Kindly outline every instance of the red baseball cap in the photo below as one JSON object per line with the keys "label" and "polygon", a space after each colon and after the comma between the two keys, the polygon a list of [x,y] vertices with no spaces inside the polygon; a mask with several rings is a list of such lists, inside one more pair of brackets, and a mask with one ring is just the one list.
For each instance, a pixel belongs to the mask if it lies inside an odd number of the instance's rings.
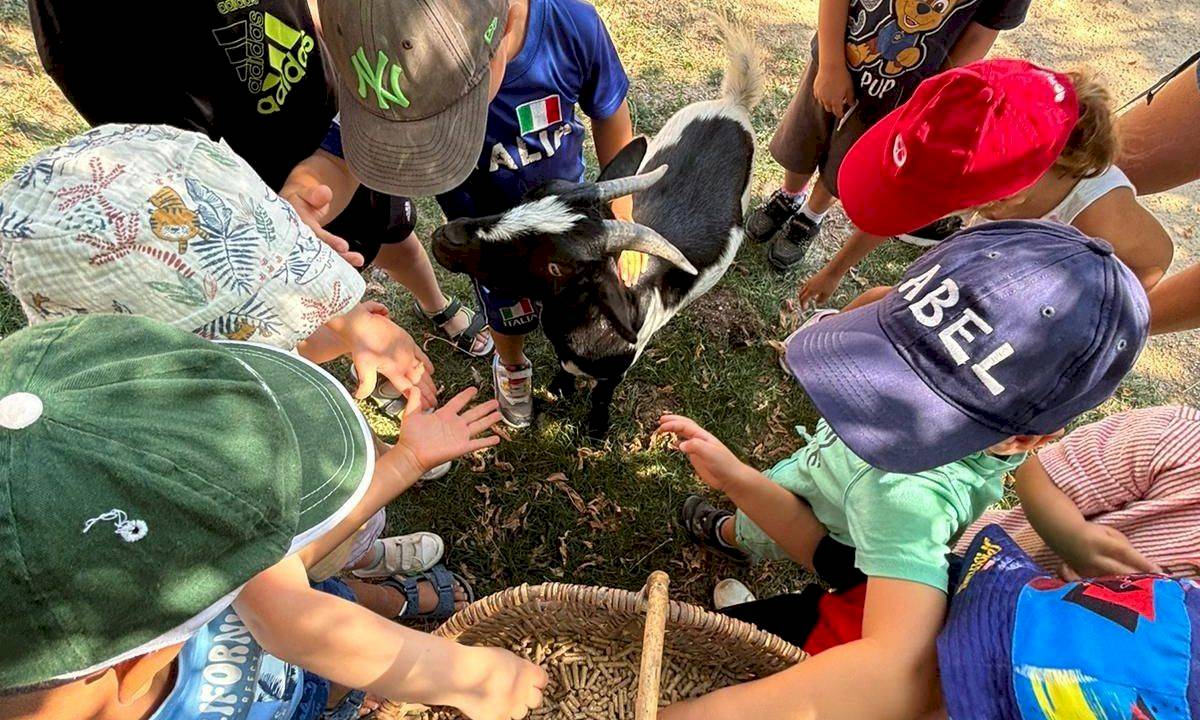
{"label": "red baseball cap", "polygon": [[949,70],[922,82],[909,100],[870,128],[852,147],[841,164],[838,180],[839,195],[848,218],[861,230],[883,237],[910,232],[945,216],[1014,195],[1037,181],[1058,159],[1078,120],[1079,106],[1070,77],[1021,60],[992,59]]}

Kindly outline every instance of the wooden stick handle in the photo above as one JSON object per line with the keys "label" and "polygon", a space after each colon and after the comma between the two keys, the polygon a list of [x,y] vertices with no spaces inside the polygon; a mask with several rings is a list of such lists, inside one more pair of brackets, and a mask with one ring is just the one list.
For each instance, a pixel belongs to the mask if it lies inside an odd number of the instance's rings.
{"label": "wooden stick handle", "polygon": [[663,571],[655,571],[649,578],[646,586],[647,604],[647,612],[644,632],[638,690],[635,707],[635,720],[655,720],[658,709],[662,660],[666,620],[669,604],[668,592],[669,578]]}

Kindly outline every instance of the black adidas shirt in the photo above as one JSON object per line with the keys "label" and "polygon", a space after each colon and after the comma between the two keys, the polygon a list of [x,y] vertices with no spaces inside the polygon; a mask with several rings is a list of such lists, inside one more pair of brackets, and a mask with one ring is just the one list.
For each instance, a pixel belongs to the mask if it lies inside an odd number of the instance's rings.
{"label": "black adidas shirt", "polygon": [[115,122],[160,123],[202,132],[225,141],[252,165],[271,187],[279,189],[292,168],[318,148],[337,110],[333,70],[322,60],[313,19],[306,0],[190,0],[154,5],[132,2],[103,2],[95,0],[28,0],[33,30],[44,67],[83,117],[93,125]]}

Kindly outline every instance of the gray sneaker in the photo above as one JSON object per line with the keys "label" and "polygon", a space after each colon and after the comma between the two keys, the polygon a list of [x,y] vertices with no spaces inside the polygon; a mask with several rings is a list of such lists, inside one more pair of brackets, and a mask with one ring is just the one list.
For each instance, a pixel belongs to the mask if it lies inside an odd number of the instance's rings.
{"label": "gray sneaker", "polygon": [[499,355],[494,355],[492,364],[495,394],[504,422],[515,429],[530,426],[533,417],[532,366],[526,357],[524,364],[517,366],[509,366],[500,362]]}

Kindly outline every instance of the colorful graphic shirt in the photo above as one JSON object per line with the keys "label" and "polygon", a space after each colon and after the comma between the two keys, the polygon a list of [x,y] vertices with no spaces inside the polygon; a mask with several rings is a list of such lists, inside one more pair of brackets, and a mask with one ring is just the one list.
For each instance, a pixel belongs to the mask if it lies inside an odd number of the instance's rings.
{"label": "colorful graphic shirt", "polygon": [[337,108],[333,72],[321,59],[315,26],[306,0],[199,0],[171,5],[169,13],[151,14],[139,3],[100,3],[71,0],[29,0],[32,27],[44,67],[78,111],[93,125],[118,122],[167,124],[208,134],[212,139],[223,139],[277,190],[293,167],[317,148]]}
{"label": "colorful graphic shirt", "polygon": [[[920,82],[940,71],[952,49],[972,21],[994,30],[1011,30],[1023,22],[1031,0],[851,0],[848,17],[845,61],[853,78],[860,112],[868,112],[874,120],[905,101]],[[815,36],[812,44],[814,60],[817,56],[817,40]]]}
{"label": "colorful graphic shirt", "polygon": [[220,614],[184,645],[177,659],[175,686],[149,720],[307,720],[317,717],[325,706],[326,692],[314,693],[311,684],[306,695],[305,672],[264,652],[236,613],[231,608]]}
{"label": "colorful graphic shirt", "polygon": [[591,119],[607,119],[622,105],[628,89],[628,79],[610,37],[595,8],[581,0],[531,0],[527,36],[521,52],[509,62],[502,87],[490,106],[485,141],[476,169],[460,187],[437,198],[448,219],[495,214],[514,206],[528,190],[553,179],[581,181],[584,174],[584,128],[576,112],[577,104]]}

